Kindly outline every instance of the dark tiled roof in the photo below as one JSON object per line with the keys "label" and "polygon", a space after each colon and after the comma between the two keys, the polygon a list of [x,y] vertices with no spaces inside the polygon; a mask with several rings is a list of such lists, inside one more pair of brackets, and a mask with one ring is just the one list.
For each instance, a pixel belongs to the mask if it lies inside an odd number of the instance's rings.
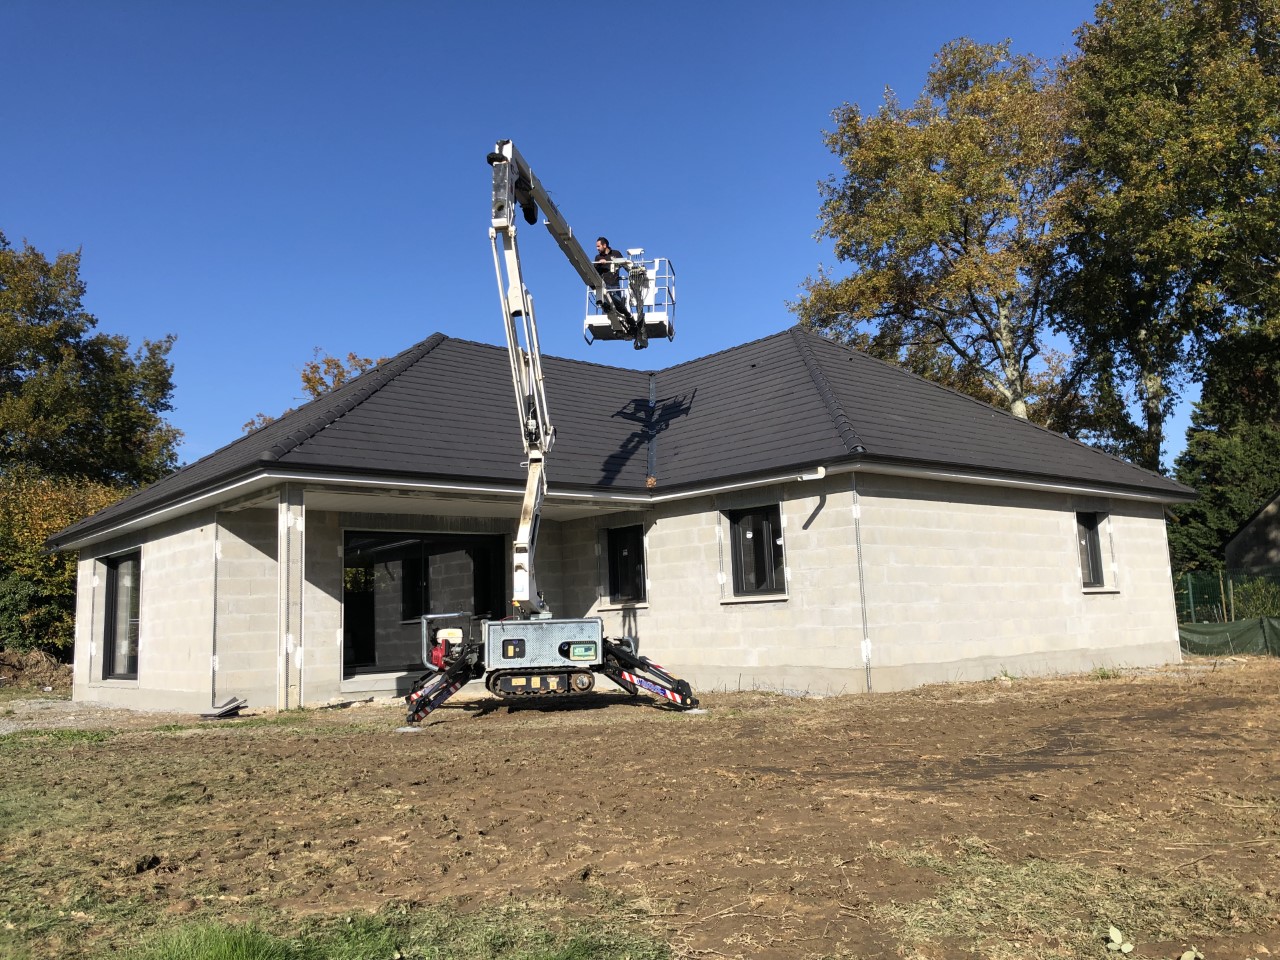
{"label": "dark tiled roof", "polygon": [[807,340],[819,360],[823,374],[853,424],[871,460],[962,469],[1054,481],[1102,485],[1167,497],[1172,501],[1193,499],[1194,492],[1177,482],[1145,470],[1081,442],[1071,440],[974,399],[827,340],[795,329],[787,334]]}
{"label": "dark tiled roof", "polygon": [[[558,438],[548,466],[552,488],[643,492],[651,471],[664,494],[713,482],[851,461],[945,468],[1055,482],[1083,483],[1180,501],[1193,495],[1186,487],[795,327],[780,333],[654,373],[544,357],[547,395]],[[269,469],[319,475],[356,475],[523,485],[522,452],[505,348],[435,335],[349,382],[59,534],[50,544],[68,542]]]}

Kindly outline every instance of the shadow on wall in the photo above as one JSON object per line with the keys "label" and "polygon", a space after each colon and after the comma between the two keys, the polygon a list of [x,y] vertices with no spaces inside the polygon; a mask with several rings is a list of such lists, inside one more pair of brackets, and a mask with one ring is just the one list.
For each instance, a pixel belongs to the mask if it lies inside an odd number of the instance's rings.
{"label": "shadow on wall", "polygon": [[638,615],[635,607],[625,607],[622,612],[622,635],[626,637],[631,637],[637,641],[637,650],[640,638],[638,626]]}

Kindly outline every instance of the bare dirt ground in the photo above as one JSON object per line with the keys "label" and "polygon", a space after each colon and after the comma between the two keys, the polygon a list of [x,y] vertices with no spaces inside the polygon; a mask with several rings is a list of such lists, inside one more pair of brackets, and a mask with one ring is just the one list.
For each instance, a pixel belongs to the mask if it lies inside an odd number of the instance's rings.
{"label": "bare dirt ground", "polygon": [[414,734],[397,733],[403,708],[388,702],[213,722],[11,700],[0,705],[0,757],[0,926],[33,957],[89,956],[118,944],[143,909],[162,923],[192,917],[236,921],[274,910],[296,918],[381,908],[388,903],[450,903],[464,911],[516,898],[573,916],[615,911],[672,945],[677,957],[1105,957],[1108,926],[1118,926],[1138,957],[1178,957],[1194,945],[1209,960],[1280,954],[1280,661],[1263,659],[1202,660],[1158,671],[1039,680],[1011,679],[860,697],[804,699],[757,693],[706,695],[703,712],[683,714],[603,695],[570,707],[513,707],[493,701],[445,707]]}

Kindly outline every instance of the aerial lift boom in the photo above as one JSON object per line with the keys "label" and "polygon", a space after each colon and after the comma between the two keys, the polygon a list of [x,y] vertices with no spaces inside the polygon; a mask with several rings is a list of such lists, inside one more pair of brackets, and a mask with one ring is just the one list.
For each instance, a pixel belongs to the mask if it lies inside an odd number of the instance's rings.
{"label": "aerial lift boom", "polygon": [[512,588],[516,617],[481,623],[481,639],[463,638],[457,629],[428,650],[425,618],[423,661],[431,667],[408,694],[408,723],[420,721],[470,680],[485,678],[487,689],[499,696],[586,693],[594,687],[594,673],[602,673],[634,696],[641,688],[657,694],[679,707],[690,708],[697,704],[688,683],[673,676],[637,653],[634,638],[606,639],[600,618],[555,620],[536,584],[534,562],[542,504],[547,491],[546,458],[556,439],[546,399],[533,299],[524,283],[516,237],[515,211],[518,206],[527,224],[536,225],[540,210],[549,231],[587,286],[598,310],[608,321],[607,327],[586,325],[597,339],[631,339],[638,349],[647,345],[646,309],[654,312],[654,328],[670,339],[674,293],[669,300],[657,297],[641,249],[620,265],[626,270],[630,299],[612,290],[511,140],[503,140],[488,157],[493,176],[490,237],[503,312],[511,375],[527,462],[527,479],[513,551]]}
{"label": "aerial lift boom", "polygon": [[548,216],[549,228],[581,276],[593,275],[604,284],[564,220],[510,141],[503,141],[488,158],[493,168],[492,222],[489,232],[502,304],[512,383],[522,424],[522,435],[527,461],[526,487],[513,552],[513,600],[520,605],[531,604],[541,616],[551,615],[537,588],[533,564],[542,504],[546,491],[545,457],[555,442],[555,433],[547,408],[533,299],[523,281],[516,235],[515,208],[519,205],[527,222],[536,225],[540,198]]}

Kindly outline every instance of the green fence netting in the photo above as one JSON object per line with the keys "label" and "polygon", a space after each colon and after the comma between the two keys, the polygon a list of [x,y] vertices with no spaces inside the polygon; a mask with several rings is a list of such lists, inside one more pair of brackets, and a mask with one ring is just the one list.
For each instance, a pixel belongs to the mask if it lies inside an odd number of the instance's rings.
{"label": "green fence netting", "polygon": [[1182,648],[1185,652],[1198,655],[1265,655],[1280,656],[1280,618],[1265,617],[1224,623],[1179,624],[1179,635]]}
{"label": "green fence netting", "polygon": [[1280,567],[1247,570],[1227,569],[1212,572],[1196,571],[1179,576],[1173,583],[1181,646],[1186,653],[1214,656],[1239,654],[1280,656]]}
{"label": "green fence netting", "polygon": [[1195,571],[1181,575],[1174,582],[1174,593],[1178,623],[1224,623],[1280,616],[1280,567],[1248,570],[1226,569],[1211,572]]}

